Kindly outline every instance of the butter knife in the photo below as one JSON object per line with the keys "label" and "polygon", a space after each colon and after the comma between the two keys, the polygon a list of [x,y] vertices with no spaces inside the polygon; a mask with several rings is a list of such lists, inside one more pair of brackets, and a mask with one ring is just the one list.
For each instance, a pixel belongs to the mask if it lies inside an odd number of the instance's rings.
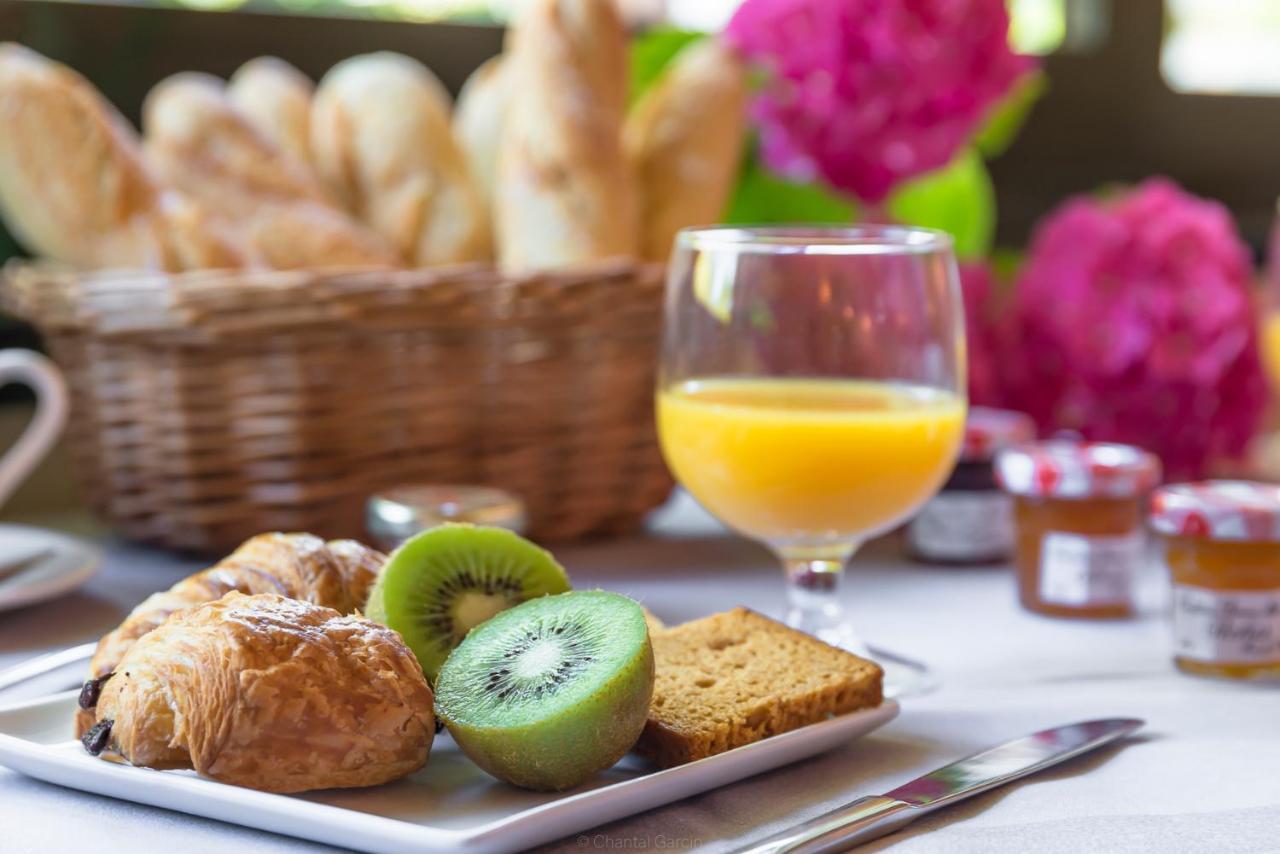
{"label": "butter knife", "polygon": [[843,851],[898,830],[918,818],[959,801],[1042,770],[1128,736],[1145,724],[1139,719],[1102,719],[1055,727],[994,747],[933,771],[883,795],[865,797],[782,832],[742,851],[752,854],[822,854]]}

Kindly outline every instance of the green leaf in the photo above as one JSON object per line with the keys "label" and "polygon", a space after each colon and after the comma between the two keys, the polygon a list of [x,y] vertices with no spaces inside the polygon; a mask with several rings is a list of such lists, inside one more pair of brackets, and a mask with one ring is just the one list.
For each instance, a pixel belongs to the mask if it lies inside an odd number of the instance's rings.
{"label": "green leaf", "polygon": [[1048,77],[1042,70],[1037,69],[1022,76],[1013,87],[994,107],[988,116],[984,125],[973,140],[985,159],[993,159],[1001,154],[1010,146],[1025,122],[1033,106],[1048,90]]}
{"label": "green leaf", "polygon": [[630,53],[630,99],[633,103],[659,78],[669,62],[686,46],[707,36],[706,33],[682,30],[670,27],[659,27],[647,31],[632,42]]}
{"label": "green leaf", "polygon": [[929,227],[947,231],[953,235],[957,255],[964,259],[985,257],[992,247],[996,217],[996,204],[993,184],[982,158],[974,147],[963,151],[946,167],[907,182],[894,192],[887,201],[886,209],[894,220],[905,224]]}
{"label": "green leaf", "polygon": [[856,217],[857,205],[852,199],[840,195],[817,182],[804,184],[793,183],[771,174],[759,159],[756,145],[751,145],[745,157],[743,168],[725,219],[730,224],[824,223],[849,223]]}
{"label": "green leaf", "polygon": [[992,252],[989,260],[996,277],[997,282],[1009,284],[1015,280],[1025,259],[1025,250],[1006,247],[996,247]]}

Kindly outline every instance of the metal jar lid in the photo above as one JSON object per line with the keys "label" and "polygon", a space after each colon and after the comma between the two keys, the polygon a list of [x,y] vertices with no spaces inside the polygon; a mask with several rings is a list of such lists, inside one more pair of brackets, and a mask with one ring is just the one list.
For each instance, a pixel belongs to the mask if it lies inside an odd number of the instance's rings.
{"label": "metal jar lid", "polygon": [[960,459],[971,462],[984,462],[992,460],[997,453],[1004,448],[1033,441],[1036,433],[1034,421],[1028,416],[1020,412],[975,406],[970,408],[966,423]]}
{"label": "metal jar lid", "polygon": [[1151,490],[1160,482],[1161,467],[1157,457],[1136,447],[1122,444],[1050,440],[1006,448],[998,453],[995,460],[996,478],[1006,491],[1016,495],[1073,499],[1092,498],[1135,498]]}
{"label": "metal jar lid", "polygon": [[366,509],[366,526],[370,535],[380,547],[390,550],[409,537],[423,530],[449,522],[459,522],[500,527],[522,534],[526,525],[525,506],[517,496],[498,488],[472,485],[425,485],[407,484],[386,489],[369,497]]}
{"label": "metal jar lid", "polygon": [[1166,486],[1156,491],[1152,497],[1149,517],[1152,528],[1165,535],[1211,539],[1262,542],[1280,542],[1280,486],[1256,482],[1219,480]]}

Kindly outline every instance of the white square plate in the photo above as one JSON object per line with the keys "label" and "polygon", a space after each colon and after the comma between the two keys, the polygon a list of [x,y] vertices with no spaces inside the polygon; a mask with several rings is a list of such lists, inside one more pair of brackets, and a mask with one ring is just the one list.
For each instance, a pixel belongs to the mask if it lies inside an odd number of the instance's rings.
{"label": "white square plate", "polygon": [[895,717],[899,707],[891,700],[877,708],[841,716],[680,767],[659,771],[630,755],[589,784],[566,793],[530,793],[496,781],[471,764],[444,732],[435,741],[427,765],[419,772],[393,784],[367,789],[326,791],[296,796],[275,795],[218,783],[185,771],[152,771],[89,757],[78,742],[69,739],[78,692],[72,691],[0,709],[0,764],[51,783],[307,839],[373,852],[417,850],[503,852],[521,850],[712,789],[824,752],[868,733]]}

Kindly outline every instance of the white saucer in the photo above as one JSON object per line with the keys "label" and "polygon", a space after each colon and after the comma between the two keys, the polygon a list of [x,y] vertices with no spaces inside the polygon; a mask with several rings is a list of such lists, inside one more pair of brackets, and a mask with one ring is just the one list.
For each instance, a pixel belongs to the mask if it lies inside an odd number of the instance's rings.
{"label": "white saucer", "polygon": [[100,562],[99,552],[80,540],[54,531],[18,524],[0,524],[0,567],[28,557],[41,556],[32,565],[0,580],[0,612],[47,600],[67,593],[83,584],[96,570]]}

